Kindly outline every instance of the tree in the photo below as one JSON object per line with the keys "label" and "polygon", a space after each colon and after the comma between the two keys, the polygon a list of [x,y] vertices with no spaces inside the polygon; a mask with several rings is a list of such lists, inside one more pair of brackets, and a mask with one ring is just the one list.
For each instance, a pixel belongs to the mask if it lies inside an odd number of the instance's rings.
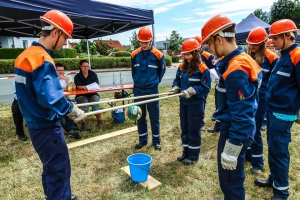
{"label": "tree", "polygon": [[295,8],[295,4],[293,1],[289,0],[278,0],[278,1],[273,3],[270,10],[270,24],[274,23],[274,22],[279,20],[282,19],[293,19],[293,16],[292,16],[294,8]]}
{"label": "tree", "polygon": [[[88,53],[87,50],[87,40],[85,39],[81,39],[79,43],[78,43],[73,47],[76,49],[77,53]],[[94,43],[90,41],[88,41],[89,43],[89,52],[92,56],[93,55],[97,54],[96,47],[95,43]]]}
{"label": "tree", "polygon": [[295,6],[293,10],[291,15],[292,17],[292,19],[295,23],[298,28],[300,27],[300,6],[299,4],[295,4]]}
{"label": "tree", "polygon": [[129,37],[130,42],[131,44],[134,48],[135,49],[139,48],[140,46],[139,40],[138,40],[136,31],[135,31],[133,32],[132,33],[132,37]]}
{"label": "tree", "polygon": [[107,55],[107,52],[110,48],[108,44],[107,43],[103,43],[101,39],[97,39],[100,41],[97,43],[95,43],[96,49],[97,52],[101,55]]}
{"label": "tree", "polygon": [[169,42],[170,42],[169,45],[168,49],[173,51],[180,50],[180,45],[182,44],[183,40],[183,39],[177,31],[173,30],[170,37]]}
{"label": "tree", "polygon": [[254,15],[263,21],[267,23],[271,22],[270,21],[270,13],[266,11],[263,12],[262,9],[257,9],[254,11]]}

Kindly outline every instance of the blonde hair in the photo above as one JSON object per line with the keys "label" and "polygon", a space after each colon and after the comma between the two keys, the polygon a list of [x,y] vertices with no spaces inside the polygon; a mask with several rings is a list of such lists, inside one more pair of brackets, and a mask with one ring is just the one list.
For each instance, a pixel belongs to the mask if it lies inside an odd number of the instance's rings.
{"label": "blonde hair", "polygon": [[257,65],[261,65],[264,61],[264,52],[266,48],[265,45],[266,47],[266,41],[264,41],[258,45],[260,45],[259,49],[256,52],[252,52],[249,47],[248,45],[248,54],[259,64]]}

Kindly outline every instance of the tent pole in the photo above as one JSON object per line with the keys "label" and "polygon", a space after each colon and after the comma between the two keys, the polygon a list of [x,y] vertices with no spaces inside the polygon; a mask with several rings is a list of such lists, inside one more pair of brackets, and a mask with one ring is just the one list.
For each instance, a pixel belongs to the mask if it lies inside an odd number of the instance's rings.
{"label": "tent pole", "polygon": [[152,28],[153,38],[153,45],[156,49],[155,36],[155,29],[154,24],[152,24]]}
{"label": "tent pole", "polygon": [[87,48],[88,56],[89,66],[90,71],[91,69],[90,57],[89,46],[89,41],[87,38]]}

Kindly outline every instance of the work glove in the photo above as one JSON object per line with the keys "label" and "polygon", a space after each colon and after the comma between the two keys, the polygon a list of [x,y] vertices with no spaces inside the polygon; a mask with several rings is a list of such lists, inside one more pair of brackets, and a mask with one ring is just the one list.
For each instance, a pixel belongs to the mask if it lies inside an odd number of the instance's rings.
{"label": "work glove", "polygon": [[169,92],[169,95],[173,95],[179,93],[180,89],[178,86],[174,86],[171,90],[167,91]]}
{"label": "work glove", "polygon": [[196,92],[194,88],[193,87],[189,87],[188,89],[182,91],[182,97],[186,98],[190,98],[192,96],[196,94]]}
{"label": "work glove", "polygon": [[223,169],[231,170],[235,170],[236,169],[238,156],[239,155],[241,150],[243,146],[243,145],[240,146],[232,144],[227,140],[226,141],[225,146],[223,151],[221,155],[221,162]]}
{"label": "work glove", "polygon": [[73,102],[72,105],[73,103],[73,108],[71,112],[67,114],[67,118],[68,117],[75,121],[76,122],[78,122],[86,118],[87,117],[83,110],[79,109]]}

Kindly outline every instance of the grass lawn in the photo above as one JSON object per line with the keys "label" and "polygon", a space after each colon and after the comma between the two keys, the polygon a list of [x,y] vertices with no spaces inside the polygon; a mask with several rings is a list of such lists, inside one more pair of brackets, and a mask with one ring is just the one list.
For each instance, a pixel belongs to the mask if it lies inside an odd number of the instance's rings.
{"label": "grass lawn", "polygon": [[[216,153],[219,134],[213,134],[206,132],[202,132],[202,144],[199,162],[192,166],[185,166],[175,160],[181,154],[182,150],[179,121],[179,102],[177,97],[160,101],[160,119],[161,125],[162,151],[155,151],[151,144],[151,132],[149,136],[149,142],[147,146],[140,150],[133,149],[138,140],[137,131],[80,147],[74,148],[69,150],[72,167],[72,175],[71,180],[72,192],[78,196],[80,200],[123,199],[211,199],[215,197],[223,197],[218,181]],[[0,106],[0,200],[21,200],[44,199],[43,191],[41,183],[41,175],[42,165],[30,141],[22,142],[16,139],[14,125],[12,119],[10,105]],[[126,159],[130,154],[141,152],[151,155],[153,159],[150,175],[163,184],[150,191],[141,187],[130,179],[120,168],[127,165]],[[297,123],[292,128],[292,142],[290,146],[291,161],[290,170],[290,199],[300,199],[300,161],[299,157],[300,147],[300,128]],[[110,111],[101,115],[105,121],[105,127],[101,130],[95,128],[97,119],[93,116],[88,117],[89,124],[94,130],[87,132],[80,132],[84,139],[134,126],[132,121],[127,120],[122,124],[114,124]],[[271,188],[261,188],[254,186],[253,182],[257,176],[251,174],[251,165],[247,162],[245,168],[246,178],[245,182],[246,192],[246,199],[270,199],[273,195]],[[214,110],[214,99],[212,90],[207,100],[206,109],[205,128],[212,127],[214,123],[210,119]],[[267,178],[269,173],[267,161],[267,149],[265,132],[263,132],[265,148],[265,165],[263,173],[257,177]],[[161,87],[159,92],[167,92],[170,87]],[[101,94],[101,98],[113,96],[111,93]],[[75,142],[74,139],[66,138],[67,143]]]}

